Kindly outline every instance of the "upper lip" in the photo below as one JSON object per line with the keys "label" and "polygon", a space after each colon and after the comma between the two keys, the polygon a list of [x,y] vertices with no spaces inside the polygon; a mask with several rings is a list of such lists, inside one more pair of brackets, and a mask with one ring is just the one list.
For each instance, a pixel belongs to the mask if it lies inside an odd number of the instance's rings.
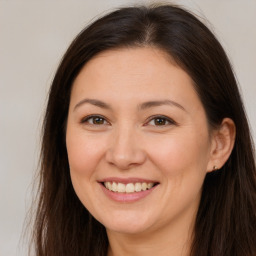
{"label": "upper lip", "polygon": [[98,182],[102,183],[107,182],[113,182],[126,184],[131,183],[137,183],[135,182],[144,183],[142,182],[151,183],[159,183],[158,181],[154,180],[147,179],[143,178],[132,177],[128,178],[112,177],[106,177],[108,178],[104,178],[98,181]]}

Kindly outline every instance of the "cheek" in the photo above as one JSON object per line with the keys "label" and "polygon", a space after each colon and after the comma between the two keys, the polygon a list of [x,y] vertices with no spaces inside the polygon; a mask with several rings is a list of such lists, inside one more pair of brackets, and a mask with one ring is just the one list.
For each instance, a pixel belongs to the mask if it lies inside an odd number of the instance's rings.
{"label": "cheek", "polygon": [[75,129],[67,130],[66,141],[67,150],[68,154],[68,158],[70,169],[71,180],[75,191],[78,197],[82,203],[88,210],[92,210],[95,203],[92,199],[95,193],[93,190],[96,184],[95,181],[95,177],[97,174],[97,170],[98,166],[101,161],[103,153],[102,138],[92,138],[89,136],[85,136],[84,132]]}
{"label": "cheek", "polygon": [[70,170],[73,177],[75,176],[87,178],[89,179],[94,173],[95,170],[102,157],[103,149],[102,142],[100,138],[90,138],[90,136],[86,136],[83,132],[76,131],[67,131],[66,141]]}
{"label": "cheek", "polygon": [[185,133],[175,134],[170,135],[167,137],[162,137],[160,141],[158,138],[157,142],[152,141],[151,144],[156,145],[150,149],[150,155],[153,162],[167,175],[175,176],[183,174],[183,172],[187,173],[192,172],[201,172],[205,173],[207,165],[209,158],[209,149],[210,147],[207,134],[206,133],[198,135],[198,133]]}

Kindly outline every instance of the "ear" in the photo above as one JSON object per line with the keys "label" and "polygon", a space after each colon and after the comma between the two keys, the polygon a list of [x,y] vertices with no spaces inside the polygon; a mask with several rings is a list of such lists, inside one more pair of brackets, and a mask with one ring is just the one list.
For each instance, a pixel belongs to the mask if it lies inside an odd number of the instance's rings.
{"label": "ear", "polygon": [[210,155],[210,160],[207,167],[207,172],[209,172],[222,168],[225,163],[228,159],[231,153],[234,146],[235,139],[236,133],[236,128],[234,123],[232,119],[228,118],[224,118],[221,124],[217,129],[212,132],[211,150]]}

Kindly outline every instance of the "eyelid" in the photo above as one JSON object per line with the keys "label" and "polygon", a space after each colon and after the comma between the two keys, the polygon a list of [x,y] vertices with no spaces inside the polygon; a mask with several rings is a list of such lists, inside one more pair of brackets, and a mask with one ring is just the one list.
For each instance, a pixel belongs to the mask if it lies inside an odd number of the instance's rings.
{"label": "eyelid", "polygon": [[[171,118],[164,115],[152,115],[154,116],[150,116],[143,125],[144,126],[150,125],[148,124],[155,119],[159,118],[160,119],[165,119],[168,123],[169,124],[162,125],[162,127],[170,125],[178,125],[178,123],[176,122]],[[88,122],[89,119],[94,118],[100,118],[104,119],[104,122],[107,122],[108,125],[112,125],[111,124],[107,118],[102,115],[98,114],[92,114],[87,116],[86,116],[81,119],[80,123],[85,124],[83,123],[88,123],[90,125],[96,125],[97,127],[97,124],[92,124]],[[105,124],[98,124],[98,126],[103,125],[107,125]],[[158,126],[156,125],[151,125],[154,126]],[[160,124],[159,126],[161,126]]]}
{"label": "eyelid", "polygon": [[[171,118],[164,115],[152,115],[154,116],[150,116],[147,120],[146,123],[142,126],[145,126],[149,124],[149,123],[155,119],[160,118],[160,119],[164,119],[169,123],[165,125],[162,125],[162,127],[164,127],[168,125],[178,125],[178,123],[176,122]],[[160,124],[159,127],[161,127],[161,126]],[[156,126],[155,124],[154,126]]]}
{"label": "eyelid", "polygon": [[[109,126],[110,124],[110,123],[107,118],[99,114],[92,114],[87,116],[86,116],[81,119],[80,123],[85,124],[83,123],[87,123],[91,125],[96,125],[98,124],[92,124],[88,123],[88,120],[92,118],[101,118],[105,120],[103,121],[106,121]],[[105,125],[103,124],[101,124],[101,125]],[[99,125],[100,127],[100,123]]]}

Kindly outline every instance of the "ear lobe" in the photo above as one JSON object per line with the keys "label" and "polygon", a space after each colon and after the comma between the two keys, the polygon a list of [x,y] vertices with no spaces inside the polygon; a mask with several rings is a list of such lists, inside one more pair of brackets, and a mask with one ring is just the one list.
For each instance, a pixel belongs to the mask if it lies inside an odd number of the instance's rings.
{"label": "ear lobe", "polygon": [[209,160],[207,171],[210,172],[221,168],[225,163],[228,159],[233,149],[235,140],[236,132],[236,128],[234,123],[232,119],[228,118],[224,118],[219,128],[214,131],[213,130],[212,140],[212,144],[210,162]]}

